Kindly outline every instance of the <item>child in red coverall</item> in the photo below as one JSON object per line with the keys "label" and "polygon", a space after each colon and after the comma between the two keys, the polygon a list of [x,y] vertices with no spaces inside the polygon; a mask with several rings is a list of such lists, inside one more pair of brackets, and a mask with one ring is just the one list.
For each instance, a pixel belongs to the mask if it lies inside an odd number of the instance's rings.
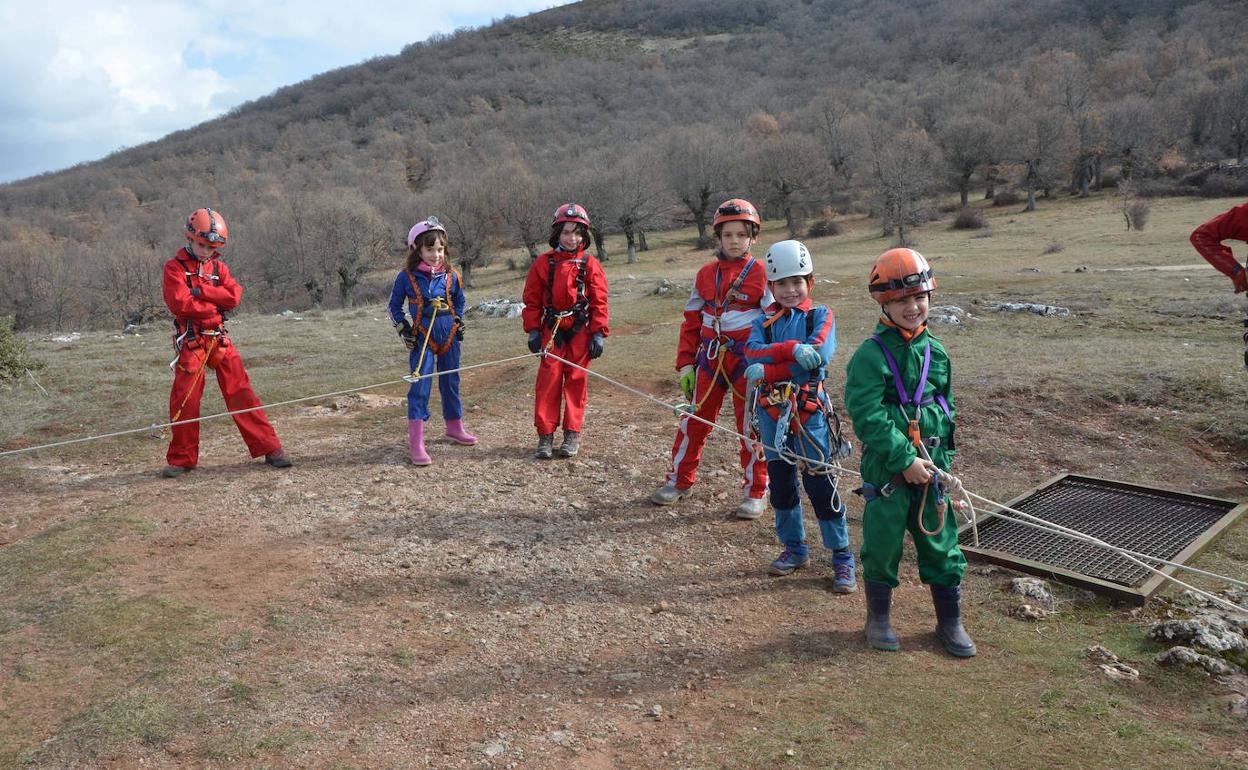
{"label": "child in red coverall", "polygon": [[[730,199],[719,206],[712,224],[719,245],[714,260],[700,267],[684,315],[679,337],[676,363],[683,395],[690,401],[692,414],[714,423],[726,394],[731,390],[737,433],[745,434],[746,385],[744,356],[754,321],[764,316],[764,311],[772,302],[763,267],[749,251],[757,239],[761,222],[755,207],[744,199]],[[671,468],[663,485],[652,494],[651,501],[657,505],[671,505],[690,493],[704,445],[711,428],[707,423],[686,417],[681,419],[672,451]],[[740,460],[744,475],[743,498],[734,513],[740,519],[756,519],[766,510],[763,498],[767,488],[766,462],[741,441]]]}
{"label": "child in red coverall", "polygon": [[[175,323],[174,345],[178,355],[174,363],[174,379],[169,402],[171,422],[198,419],[207,369],[214,370],[228,410],[233,411],[261,406],[238,353],[227,336],[223,314],[238,306],[243,287],[235,281],[219,255],[228,238],[228,228],[221,213],[202,207],[188,217],[185,228],[188,244],[163,266],[163,297]],[[262,408],[232,416],[252,458],[263,455],[267,464],[281,469],[292,466]],[[199,422],[174,425],[163,476],[170,478],[184,474],[198,465]]]}
{"label": "child in red coverall", "polygon": [[[553,249],[536,258],[529,270],[523,292],[522,326],[528,335],[528,349],[533,353],[547,351],[582,367],[602,355],[608,331],[608,285],[601,264],[585,251],[589,238],[590,221],[586,210],[578,204],[567,203],[555,211],[548,243]],[[555,455],[566,458],[577,456],[587,397],[588,373],[549,356],[543,356],[539,363],[536,380],[534,424],[539,437],[535,458],[550,459]],[[555,428],[559,426],[561,401],[563,436],[561,445],[555,450],[553,440]]]}

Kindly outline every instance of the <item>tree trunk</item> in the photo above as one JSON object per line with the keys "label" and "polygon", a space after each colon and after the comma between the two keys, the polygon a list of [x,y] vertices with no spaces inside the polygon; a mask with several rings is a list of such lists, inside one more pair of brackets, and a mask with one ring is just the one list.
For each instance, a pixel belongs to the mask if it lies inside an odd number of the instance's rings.
{"label": "tree trunk", "polygon": [[636,237],[633,230],[631,228],[623,230],[626,238],[627,248],[627,256],[626,258],[627,264],[635,264],[637,251],[636,244]]}
{"label": "tree trunk", "polygon": [[639,230],[637,234],[638,236],[638,251],[648,251],[648,246],[646,236],[644,230]]}
{"label": "tree trunk", "polygon": [[1034,189],[1029,188],[1027,192],[1027,203],[1024,212],[1034,212],[1036,209],[1036,197]]}
{"label": "tree trunk", "polygon": [[1094,186],[1097,191],[1101,191],[1103,188],[1103,157],[1099,155],[1093,159],[1093,176]]}
{"label": "tree trunk", "polygon": [[597,258],[603,262],[608,261],[608,257],[605,245],[605,239],[601,230],[594,228],[591,231],[591,238],[594,244]]}
{"label": "tree trunk", "polygon": [[459,267],[460,276],[463,282],[463,288],[473,288],[472,273],[472,263],[468,260],[464,260]]}
{"label": "tree trunk", "polygon": [[536,260],[540,253],[537,247],[537,243],[534,241],[526,241],[525,246],[529,255],[530,263]]}
{"label": "tree trunk", "polygon": [[969,196],[969,180],[971,175],[969,173],[965,173],[960,176],[959,183],[959,190],[961,207],[964,209],[968,206]]}

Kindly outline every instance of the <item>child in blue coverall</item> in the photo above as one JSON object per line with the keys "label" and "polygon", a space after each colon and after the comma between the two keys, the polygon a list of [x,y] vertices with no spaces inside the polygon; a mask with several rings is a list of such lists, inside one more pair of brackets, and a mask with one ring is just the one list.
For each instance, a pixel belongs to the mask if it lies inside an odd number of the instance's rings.
{"label": "child in blue coverall", "polygon": [[770,575],[787,575],[809,562],[797,476],[800,467],[803,485],[815,510],[824,546],[832,551],[833,591],[852,594],[856,589],[854,556],[850,550],[845,507],[826,465],[848,453],[848,445],[841,440],[838,423],[830,424],[831,407],[823,387],[826,366],[835,349],[835,325],[832,312],[825,305],[811,306],[810,291],[813,280],[813,267],[807,247],[797,240],[784,240],[770,247],[764,260],[766,275],[775,303],[754,323],[746,352],[747,376],[758,432],[764,446],[776,532],[784,551],[769,566]]}
{"label": "child in blue coverall", "polygon": [[459,274],[450,266],[446,230],[434,216],[411,227],[407,238],[408,252],[405,268],[396,276],[389,302],[389,316],[409,351],[409,365],[413,375],[421,376],[411,384],[407,396],[410,458],[413,465],[426,466],[433,463],[424,446],[424,425],[430,414],[428,405],[436,370],[447,437],[457,444],[474,445],[478,440],[464,429],[459,391],[459,369],[464,326],[462,316],[466,302]]}

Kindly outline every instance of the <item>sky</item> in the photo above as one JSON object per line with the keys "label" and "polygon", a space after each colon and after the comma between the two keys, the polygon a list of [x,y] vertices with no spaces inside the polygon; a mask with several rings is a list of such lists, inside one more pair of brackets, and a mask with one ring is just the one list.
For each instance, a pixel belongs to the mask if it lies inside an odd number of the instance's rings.
{"label": "sky", "polygon": [[162,0],[0,0],[0,184],[96,159],[122,148],[138,145],[219,116],[231,108],[317,74],[379,56],[397,54],[405,45],[463,27],[479,27],[508,15],[519,16],[565,3],[558,0],[458,0],[449,3],[420,0]]}

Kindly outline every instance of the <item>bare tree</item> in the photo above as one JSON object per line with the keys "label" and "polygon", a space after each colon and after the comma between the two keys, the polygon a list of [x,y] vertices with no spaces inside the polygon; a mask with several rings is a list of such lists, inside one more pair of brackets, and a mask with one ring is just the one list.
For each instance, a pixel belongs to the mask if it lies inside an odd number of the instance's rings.
{"label": "bare tree", "polygon": [[1157,118],[1157,106],[1150,100],[1132,93],[1108,105],[1105,111],[1105,131],[1107,151],[1109,155],[1119,158],[1121,162],[1121,175],[1124,180],[1132,179],[1137,167],[1149,163],[1154,159],[1161,148],[1161,127]]}
{"label": "bare tree", "polygon": [[1060,175],[1069,164],[1074,153],[1075,142],[1067,115],[1058,108],[1038,107],[1016,114],[1009,125],[1008,134],[1011,147],[1009,153],[1011,159],[1025,167],[1021,185],[1027,192],[1028,199],[1025,211],[1030,212],[1036,209],[1036,191],[1050,189]]}
{"label": "bare tree", "polygon": [[708,230],[713,217],[714,207],[730,186],[730,171],[743,154],[742,146],[731,133],[717,130],[708,125],[700,125],[692,127],[677,129],[666,139],[665,162],[667,185],[689,213],[698,232],[697,249],[711,248],[714,241]]}
{"label": "bare tree", "polygon": [[760,137],[751,157],[750,172],[752,179],[750,186],[772,210],[784,217],[790,237],[799,238],[803,216],[823,189],[827,174],[823,154],[814,138],[806,134],[788,132],[777,135]]}
{"label": "bare tree", "polygon": [[975,173],[999,160],[1000,139],[998,127],[985,117],[975,113],[968,113],[954,117],[942,123],[936,139],[959,192],[962,207],[967,207],[969,199],[970,179]]}
{"label": "bare tree", "polygon": [[876,197],[881,213],[883,235],[895,234],[898,245],[907,245],[910,241],[906,230],[920,222],[920,202],[933,189],[941,160],[939,149],[923,129],[913,126],[898,131],[894,130],[881,120],[875,120],[867,132],[870,162]]}
{"label": "bare tree", "polygon": [[562,202],[553,200],[556,196],[552,185],[545,176],[535,173],[526,161],[514,156],[497,168],[484,183],[495,191],[497,212],[503,226],[509,234],[519,239],[528,252],[530,260],[534,259],[545,249],[549,228],[551,211]]}
{"label": "bare tree", "polygon": [[1243,74],[1227,84],[1219,108],[1222,115],[1222,121],[1226,138],[1225,145],[1228,150],[1241,164],[1248,149],[1248,74]]}
{"label": "bare tree", "polygon": [[501,224],[491,190],[478,183],[472,174],[466,173],[436,185],[436,204],[431,208],[447,228],[454,262],[459,268],[466,287],[472,287],[472,270],[488,265],[494,257],[490,250],[495,245]]}

